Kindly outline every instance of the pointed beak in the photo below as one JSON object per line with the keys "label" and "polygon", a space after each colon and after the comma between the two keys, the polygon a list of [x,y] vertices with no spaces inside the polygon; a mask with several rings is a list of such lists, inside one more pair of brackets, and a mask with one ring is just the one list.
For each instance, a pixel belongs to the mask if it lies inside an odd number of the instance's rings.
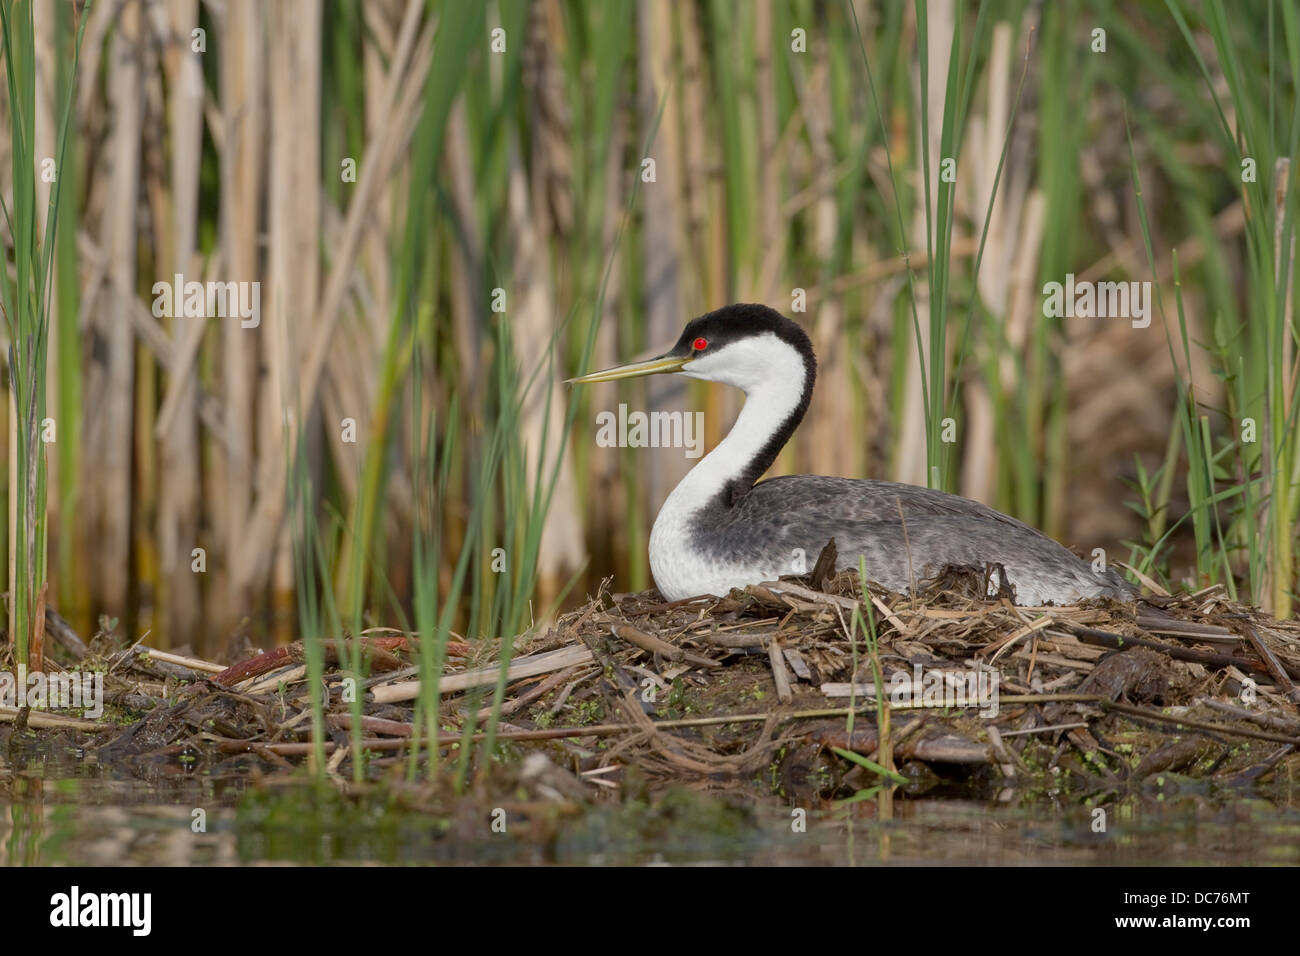
{"label": "pointed beak", "polygon": [[565,384],[583,384],[604,382],[641,377],[652,375],[678,372],[692,360],[688,357],[678,357],[664,356],[643,362],[633,363],[614,367],[567,380]]}

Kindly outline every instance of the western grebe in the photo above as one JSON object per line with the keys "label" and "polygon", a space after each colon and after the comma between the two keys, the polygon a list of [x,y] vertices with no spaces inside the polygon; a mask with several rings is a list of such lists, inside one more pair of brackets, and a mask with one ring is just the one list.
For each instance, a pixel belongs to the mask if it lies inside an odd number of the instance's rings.
{"label": "western grebe", "polygon": [[725,595],[731,588],[775,580],[782,574],[806,573],[832,536],[838,548],[837,570],[856,568],[864,555],[868,579],[900,592],[950,566],[1001,567],[1019,605],[1068,604],[1087,598],[1135,599],[1136,591],[1114,571],[1100,571],[1036,529],[973,500],[940,491],[895,482],[803,475],[757,479],[770,467],[806,413],[813,391],[817,364],[809,337],[797,324],[764,305],[727,306],[689,321],[673,349],[658,358],[603,370],[570,380],[574,383],[593,383],[667,373],[733,385],[746,393],[746,402],[728,435],[686,475],[667,498],[655,521],[649,543],[650,568],[659,590],[669,601],[705,594]]}

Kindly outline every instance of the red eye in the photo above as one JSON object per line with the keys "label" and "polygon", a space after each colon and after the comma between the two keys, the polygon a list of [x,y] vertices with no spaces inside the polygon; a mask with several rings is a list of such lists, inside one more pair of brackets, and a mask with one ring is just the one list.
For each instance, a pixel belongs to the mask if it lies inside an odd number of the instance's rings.
{"label": "red eye", "polygon": [[693,349],[696,351],[701,351],[707,348],[708,344],[707,340],[703,337],[697,337],[693,343]]}

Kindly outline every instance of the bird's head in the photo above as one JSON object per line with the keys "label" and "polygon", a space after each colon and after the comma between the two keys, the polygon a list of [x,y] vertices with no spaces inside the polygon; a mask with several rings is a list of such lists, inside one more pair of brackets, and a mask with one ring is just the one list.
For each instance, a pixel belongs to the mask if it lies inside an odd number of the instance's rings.
{"label": "bird's head", "polygon": [[732,385],[750,393],[772,382],[794,387],[797,392],[810,391],[815,371],[815,358],[809,338],[800,326],[767,306],[756,304],[736,304],[696,317],[687,324],[673,348],[654,359],[614,367],[572,379],[570,383],[595,383],[660,374],[675,374]]}

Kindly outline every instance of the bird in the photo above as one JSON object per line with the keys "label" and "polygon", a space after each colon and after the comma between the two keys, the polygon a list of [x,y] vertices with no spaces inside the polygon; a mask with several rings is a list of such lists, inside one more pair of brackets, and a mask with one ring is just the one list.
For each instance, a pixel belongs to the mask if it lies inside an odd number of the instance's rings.
{"label": "bird", "polygon": [[1095,567],[1037,529],[974,500],[938,490],[892,481],[811,475],[776,476],[760,481],[805,416],[814,390],[817,362],[810,338],[798,324],[763,304],[733,304],[691,319],[672,348],[655,358],[594,372],[568,380],[573,384],[607,382],[666,373],[733,386],[745,392],[745,402],[729,433],[688,472],[667,497],[656,518],[649,540],[650,569],[659,592],[669,601],[713,595],[807,571],[808,555],[816,557],[833,537],[837,549],[836,570],[857,569],[863,558],[868,581],[902,594],[951,567],[987,570],[991,596],[1009,591],[1016,605],[1065,605],[1099,597],[1132,603],[1137,590],[1113,570]]}

